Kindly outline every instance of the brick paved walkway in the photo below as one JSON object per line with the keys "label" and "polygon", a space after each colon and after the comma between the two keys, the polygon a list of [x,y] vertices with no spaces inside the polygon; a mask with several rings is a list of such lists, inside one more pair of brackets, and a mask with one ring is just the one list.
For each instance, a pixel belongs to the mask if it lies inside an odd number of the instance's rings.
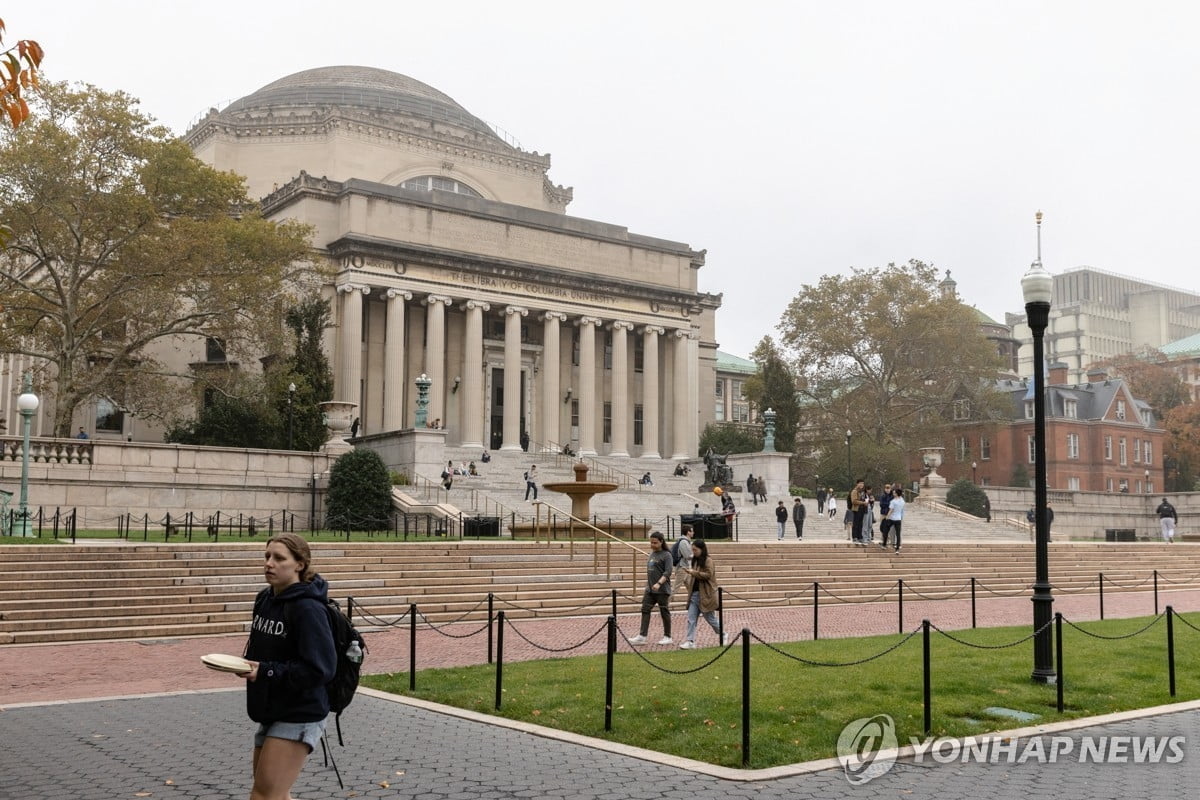
{"label": "brick paved walkway", "polygon": [[[850,787],[839,768],[751,783],[731,782],[673,766],[364,696],[354,705],[354,734],[349,747],[335,751],[348,788],[344,793],[314,753],[297,787],[296,798],[338,797],[491,798],[573,797],[617,800],[621,798],[840,797],[894,796],[918,798],[965,797],[983,790],[992,798],[1167,798],[1200,781],[1200,712],[1189,711],[1111,723],[1073,734],[1185,735],[1188,756],[1178,765],[1093,765],[1068,759],[1055,764],[985,765],[899,762],[891,772],[864,787]],[[201,668],[197,656],[207,652],[240,652],[242,635],[168,640],[0,647],[0,800],[106,800],[129,797],[228,798],[248,795],[250,726],[244,716],[243,699],[235,678]],[[894,596],[891,602],[819,608],[822,638],[896,632],[899,622]],[[748,627],[769,642],[812,637],[812,607],[730,611],[726,625],[732,630]],[[418,668],[483,662],[487,658],[484,635],[455,640],[421,625],[418,636]],[[603,616],[519,621],[514,625],[531,641],[547,647],[562,647],[582,640],[603,625]],[[907,597],[904,606],[904,628],[911,631],[926,617],[945,630],[970,626],[968,599],[925,601]],[[373,673],[408,669],[408,634],[406,629],[372,633],[368,666]],[[1024,597],[979,599],[979,625],[1028,625],[1031,601]],[[1106,618],[1152,615],[1153,595],[1145,591],[1105,594]],[[1054,607],[1074,622],[1098,618],[1097,595],[1059,595]],[[1181,611],[1200,610],[1200,592],[1161,592],[1159,604]],[[506,660],[534,659],[547,655],[517,636],[506,636]],[[627,636],[636,633],[637,618],[626,614],[619,622]],[[467,633],[480,627],[473,622],[443,629],[442,633]],[[603,652],[602,635],[575,652]],[[53,702],[119,696],[143,696],[69,703]],[[703,631],[699,643],[712,644],[711,632]],[[189,692],[167,696],[144,696],[156,692]]]}

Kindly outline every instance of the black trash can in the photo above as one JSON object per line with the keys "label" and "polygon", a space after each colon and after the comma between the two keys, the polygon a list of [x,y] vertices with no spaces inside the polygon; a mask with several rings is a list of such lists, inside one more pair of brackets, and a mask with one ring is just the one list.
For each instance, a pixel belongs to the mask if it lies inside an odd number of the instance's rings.
{"label": "black trash can", "polygon": [[465,517],[463,521],[464,529],[463,533],[465,537],[500,537],[500,518],[496,516],[475,516],[473,517]]}
{"label": "black trash can", "polygon": [[1105,533],[1105,537],[1106,542],[1132,542],[1136,541],[1136,533],[1134,529],[1106,529]]}

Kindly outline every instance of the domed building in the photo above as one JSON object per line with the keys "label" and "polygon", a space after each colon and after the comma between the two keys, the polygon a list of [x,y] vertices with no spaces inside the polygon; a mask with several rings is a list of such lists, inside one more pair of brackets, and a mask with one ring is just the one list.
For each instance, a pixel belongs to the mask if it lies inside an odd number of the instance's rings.
{"label": "domed building", "polygon": [[244,175],[252,197],[261,197],[267,218],[300,220],[315,227],[314,256],[328,267],[322,293],[331,303],[335,325],[327,333],[326,348],[335,372],[335,398],[358,403],[362,436],[413,427],[418,375],[431,379],[428,418],[446,428],[448,445],[519,450],[525,436],[538,448],[646,458],[695,456],[699,431],[714,413],[697,399],[714,395],[716,350],[713,319],[721,297],[697,290],[705,254],[683,243],[629,232],[623,226],[566,215],[574,192],[549,180],[550,156],[523,150],[442,92],[407,76],[368,67],[336,66],[290,74],[202,118],[186,134],[186,140],[203,162]]}

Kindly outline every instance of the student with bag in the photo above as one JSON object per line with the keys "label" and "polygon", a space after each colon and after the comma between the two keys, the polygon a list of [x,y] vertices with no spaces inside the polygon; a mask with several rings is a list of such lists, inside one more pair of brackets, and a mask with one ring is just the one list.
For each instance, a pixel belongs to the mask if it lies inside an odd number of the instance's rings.
{"label": "student with bag", "polygon": [[719,601],[714,565],[708,554],[707,545],[703,540],[696,540],[691,543],[693,551],[692,566],[682,569],[686,573],[687,611],[687,629],[686,640],[680,645],[681,649],[695,649],[695,633],[699,617],[703,616],[705,620],[717,634],[719,643],[723,645],[727,643],[721,631],[715,614]]}

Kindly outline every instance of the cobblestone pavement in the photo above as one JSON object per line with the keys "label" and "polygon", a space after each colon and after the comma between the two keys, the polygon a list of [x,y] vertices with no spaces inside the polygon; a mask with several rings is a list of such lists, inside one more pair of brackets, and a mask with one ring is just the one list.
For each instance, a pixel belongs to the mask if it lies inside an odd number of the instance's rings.
{"label": "cobblestone pavement", "polygon": [[[346,748],[334,750],[348,789],[339,790],[333,773],[315,752],[297,785],[296,797],[563,798],[854,797],[964,797],[986,790],[990,800],[1001,798],[1166,798],[1200,782],[1200,711],[1186,711],[1112,723],[1067,735],[1185,736],[1185,757],[1181,763],[1096,765],[1065,757],[1054,764],[898,763],[889,773],[864,786],[852,787],[838,768],[750,783],[705,776],[692,771],[362,695],[353,705],[353,732]],[[152,641],[0,647],[0,800],[106,800],[130,797],[227,798],[248,796],[251,729],[239,690],[222,690],[238,679],[201,668],[197,656],[207,652],[241,652],[241,635]],[[602,626],[602,616],[516,621],[513,626],[526,637],[506,636],[506,661],[547,657],[546,648],[562,648],[582,641]],[[452,639],[479,629],[479,624],[465,623],[436,631],[419,627],[417,668],[482,662],[487,658],[484,634]],[[894,632],[901,626],[894,595],[890,602],[845,606],[821,604],[819,621],[821,638]],[[728,628],[749,627],[766,641],[812,638],[812,606],[729,611]],[[925,617],[944,629],[970,627],[970,601],[962,598],[904,601],[904,629],[911,630]],[[368,667],[373,672],[408,670],[408,631],[394,629],[371,634]],[[1031,613],[1028,596],[979,600],[977,615],[979,625],[1028,625]],[[1105,592],[1105,616],[1111,618],[1153,614],[1153,596],[1146,592]],[[1098,618],[1098,596],[1077,594],[1056,597],[1055,608],[1076,623]],[[1182,612],[1200,609],[1200,592],[1161,592],[1159,604]],[[627,636],[636,633],[637,618],[626,614],[619,622]],[[573,652],[603,652],[602,635]],[[657,615],[651,627],[652,641],[659,632]]]}

